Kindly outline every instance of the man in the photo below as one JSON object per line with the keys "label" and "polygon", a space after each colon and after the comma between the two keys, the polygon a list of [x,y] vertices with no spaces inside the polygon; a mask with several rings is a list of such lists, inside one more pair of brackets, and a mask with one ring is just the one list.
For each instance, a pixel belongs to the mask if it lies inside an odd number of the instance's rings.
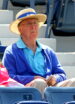
{"label": "man", "polygon": [[[46,20],[46,15],[42,14],[37,14],[34,9],[30,8],[22,10],[16,15],[16,20],[12,23],[10,25],[10,30],[15,33],[19,35],[20,35],[20,39],[14,44],[11,45],[6,48],[3,59],[3,63],[5,67],[6,67],[11,78],[15,79],[17,81],[22,84],[26,86],[30,86],[38,88],[42,93],[44,89],[44,88],[48,86],[59,86],[59,82],[66,80],[66,75],[61,65],[60,64],[54,51],[50,48],[49,47],[42,44],[37,41],[38,33],[39,28],[43,25]],[[61,84],[60,85],[61,87]],[[65,84],[64,85],[65,87]]]}

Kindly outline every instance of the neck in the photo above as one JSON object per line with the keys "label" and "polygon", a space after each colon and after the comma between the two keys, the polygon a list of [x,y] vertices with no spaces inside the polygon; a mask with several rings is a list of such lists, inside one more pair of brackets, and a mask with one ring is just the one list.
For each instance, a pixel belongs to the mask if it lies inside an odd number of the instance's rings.
{"label": "neck", "polygon": [[28,40],[30,41],[23,39],[22,38],[23,41],[27,46],[28,47],[34,52],[35,52],[37,47],[36,40],[35,41],[33,40]]}

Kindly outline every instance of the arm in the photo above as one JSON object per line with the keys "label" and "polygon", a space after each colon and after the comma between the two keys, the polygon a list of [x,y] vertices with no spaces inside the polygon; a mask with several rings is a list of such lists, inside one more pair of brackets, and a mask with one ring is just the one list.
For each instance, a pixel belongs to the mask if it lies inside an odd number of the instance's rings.
{"label": "arm", "polygon": [[52,76],[50,76],[47,80],[48,85],[50,82],[50,85],[55,85],[57,83],[62,81],[66,79],[66,75],[57,57],[54,51],[52,49],[49,54],[48,52],[49,56],[49,59],[51,59],[52,69]]}
{"label": "arm", "polygon": [[59,61],[54,51],[53,50],[51,55],[52,57],[52,70],[53,68],[52,72],[54,76],[55,75],[57,83],[58,82],[60,82],[66,79],[66,74]]}
{"label": "arm", "polygon": [[[26,84],[33,80],[34,78],[34,76],[26,75],[22,75],[17,73],[16,61],[14,60],[16,60],[14,56],[10,51],[6,50],[4,54],[3,59],[2,61],[4,65],[7,69],[10,77],[19,82],[25,85]],[[19,70],[21,70],[20,68]],[[18,64],[18,66],[19,66],[19,65]]]}

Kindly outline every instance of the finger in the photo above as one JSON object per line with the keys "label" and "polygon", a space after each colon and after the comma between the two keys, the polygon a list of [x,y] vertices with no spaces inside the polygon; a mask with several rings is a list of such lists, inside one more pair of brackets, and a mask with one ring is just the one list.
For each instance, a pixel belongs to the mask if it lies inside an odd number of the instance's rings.
{"label": "finger", "polygon": [[52,81],[53,76],[50,76],[47,80],[48,83],[51,79]]}

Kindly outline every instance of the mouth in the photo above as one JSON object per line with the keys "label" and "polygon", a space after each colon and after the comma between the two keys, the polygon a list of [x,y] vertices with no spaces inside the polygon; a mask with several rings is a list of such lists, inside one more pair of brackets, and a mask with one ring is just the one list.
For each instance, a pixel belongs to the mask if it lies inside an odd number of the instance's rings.
{"label": "mouth", "polygon": [[31,33],[36,33],[36,31],[31,31]]}

